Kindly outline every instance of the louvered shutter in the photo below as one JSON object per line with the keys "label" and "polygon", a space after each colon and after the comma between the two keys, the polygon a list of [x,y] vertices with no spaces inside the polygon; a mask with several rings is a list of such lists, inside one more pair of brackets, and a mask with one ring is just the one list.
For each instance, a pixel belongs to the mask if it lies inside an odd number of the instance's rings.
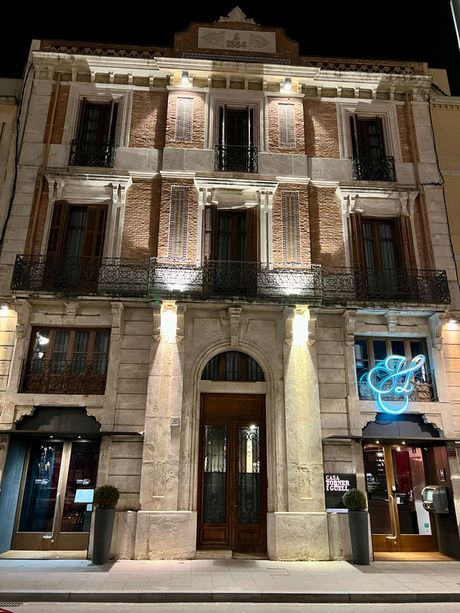
{"label": "louvered shutter", "polygon": [[398,219],[397,227],[400,239],[403,262],[407,270],[416,270],[417,268],[411,224],[410,217],[401,215]]}
{"label": "louvered shutter", "polygon": [[193,102],[192,98],[179,97],[177,100],[177,110],[176,123],[175,140],[181,142],[191,142],[192,138],[192,106]]}
{"label": "louvered shutter", "polygon": [[349,217],[349,226],[353,260],[354,267],[364,266],[365,262],[364,255],[363,236],[362,223],[362,217],[361,213],[352,213]]}
{"label": "louvered shutter", "polygon": [[189,188],[182,186],[171,186],[171,199],[169,225],[168,257],[186,259],[187,243],[188,221],[189,193]]}
{"label": "louvered shutter", "polygon": [[85,232],[82,255],[88,257],[97,257],[102,256],[104,239],[106,214],[107,208],[104,206],[88,206],[87,209]]}
{"label": "louvered shutter", "polygon": [[215,234],[217,215],[217,208],[214,204],[210,206],[206,206],[204,210],[203,229],[203,260],[210,260],[215,259]]}
{"label": "louvered shutter", "polygon": [[47,255],[52,256],[56,256],[61,255],[65,238],[68,213],[68,203],[63,201],[55,201],[54,207],[47,248]]}
{"label": "louvered shutter", "polygon": [[294,105],[282,103],[278,105],[279,131],[279,146],[286,147],[295,147],[295,122]]}
{"label": "louvered shutter", "polygon": [[282,228],[283,260],[285,263],[296,264],[300,263],[300,228],[299,205],[299,192],[293,191],[284,191],[281,198]]}

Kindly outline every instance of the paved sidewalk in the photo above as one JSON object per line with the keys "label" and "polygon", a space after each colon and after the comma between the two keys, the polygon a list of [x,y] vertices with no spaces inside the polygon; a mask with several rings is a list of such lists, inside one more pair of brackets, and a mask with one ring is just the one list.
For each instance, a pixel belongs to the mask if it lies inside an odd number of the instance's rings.
{"label": "paved sidewalk", "polygon": [[375,562],[368,566],[355,566],[342,561],[320,562],[282,562],[263,560],[232,560],[119,561],[103,566],[95,566],[87,560],[18,560],[0,559],[0,603],[8,601],[77,602],[369,602],[460,602],[460,562],[453,561],[437,562]]}

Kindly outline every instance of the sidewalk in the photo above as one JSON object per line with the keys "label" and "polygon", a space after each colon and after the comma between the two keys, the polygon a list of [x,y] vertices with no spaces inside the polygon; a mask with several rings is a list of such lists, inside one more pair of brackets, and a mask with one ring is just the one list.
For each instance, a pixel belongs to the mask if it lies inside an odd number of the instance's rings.
{"label": "sidewalk", "polygon": [[83,602],[339,602],[413,602],[460,602],[460,561],[435,562],[375,562],[368,566],[355,566],[343,561],[319,562],[282,562],[263,560],[241,560],[237,559],[156,561],[126,560],[99,567],[86,560],[9,560],[0,560],[0,601]]}

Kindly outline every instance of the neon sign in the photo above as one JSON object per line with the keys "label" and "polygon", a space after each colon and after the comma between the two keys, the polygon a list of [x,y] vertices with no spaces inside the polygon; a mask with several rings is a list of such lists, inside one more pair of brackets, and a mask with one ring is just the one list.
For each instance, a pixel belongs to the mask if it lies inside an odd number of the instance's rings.
{"label": "neon sign", "polygon": [[[413,386],[411,382],[411,375],[422,368],[426,360],[424,355],[419,354],[410,361],[405,356],[392,355],[380,362],[369,371],[367,375],[367,382],[369,387],[376,395],[378,405],[381,410],[388,413],[396,415],[405,411],[408,407],[409,397],[413,390]],[[397,402],[400,404],[386,404],[389,400],[393,400],[398,397]]]}

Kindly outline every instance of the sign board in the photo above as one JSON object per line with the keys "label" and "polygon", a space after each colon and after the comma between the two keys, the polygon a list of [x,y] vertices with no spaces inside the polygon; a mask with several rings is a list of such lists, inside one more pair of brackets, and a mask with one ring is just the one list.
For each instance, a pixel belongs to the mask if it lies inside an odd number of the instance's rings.
{"label": "sign board", "polygon": [[340,511],[345,512],[345,507],[342,501],[342,497],[349,489],[356,488],[356,474],[329,473],[325,473],[324,478],[326,509],[329,511]]}

